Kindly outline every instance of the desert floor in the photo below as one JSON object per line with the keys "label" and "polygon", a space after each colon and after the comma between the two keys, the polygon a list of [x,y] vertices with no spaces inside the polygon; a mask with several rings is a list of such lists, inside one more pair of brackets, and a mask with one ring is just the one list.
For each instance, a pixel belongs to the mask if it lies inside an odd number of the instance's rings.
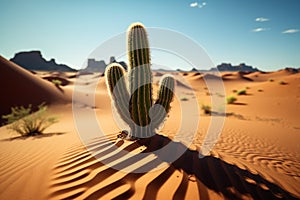
{"label": "desert floor", "polygon": [[[300,115],[300,73],[294,73],[287,69],[269,73],[257,72],[249,73],[233,72],[211,75],[193,72],[172,72],[177,80],[176,97],[172,104],[172,108],[162,128],[152,140],[128,141],[117,138],[118,132],[124,129],[124,125],[117,121],[117,115],[113,114],[110,98],[107,91],[104,77],[98,73],[80,73],[37,72],[31,73],[22,69],[1,57],[0,67],[1,81],[1,111],[8,111],[11,104],[20,105],[37,104],[44,100],[49,103],[49,115],[55,115],[60,121],[47,129],[44,135],[25,138],[9,131],[5,125],[0,128],[0,199],[211,199],[300,199]],[[198,155],[209,132],[220,133],[219,137],[209,154],[200,159]],[[154,78],[153,90],[156,95],[159,79],[165,72],[153,72]],[[204,115],[201,105],[212,105],[212,115]],[[232,104],[224,104],[226,96],[234,95],[238,100]],[[56,88],[49,80],[60,79],[64,85]],[[178,154],[182,148],[188,148],[172,163],[169,158]],[[161,154],[153,151],[169,145],[173,144]],[[246,95],[238,95],[236,91],[246,89]],[[221,80],[222,86],[214,84],[216,80]],[[150,153],[141,159],[142,153]],[[213,104],[213,99],[217,101],[217,105]],[[136,169],[142,173],[134,173]]]}

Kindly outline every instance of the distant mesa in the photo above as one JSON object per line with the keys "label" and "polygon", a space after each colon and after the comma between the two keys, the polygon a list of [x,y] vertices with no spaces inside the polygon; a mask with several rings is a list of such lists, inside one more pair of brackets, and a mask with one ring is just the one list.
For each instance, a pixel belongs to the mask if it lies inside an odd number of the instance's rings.
{"label": "distant mesa", "polygon": [[300,72],[300,68],[296,69],[297,68],[290,68],[288,67],[284,69],[286,71],[293,74],[298,73]]}
{"label": "distant mesa", "polygon": [[[236,72],[240,71],[243,72],[261,72],[260,70],[251,66],[247,65],[244,63],[242,63],[238,65],[234,66],[230,63],[224,63],[217,65],[218,66],[212,68],[208,70],[203,70],[195,68],[195,67],[190,70],[190,72],[210,72],[219,71]],[[178,69],[177,71],[179,71]]]}
{"label": "distant mesa", "polygon": [[57,64],[55,60],[53,58],[48,61],[44,59],[40,51],[30,51],[26,52],[22,52],[16,53],[14,57],[9,60],[20,66],[28,70],[33,71],[31,70],[44,71],[54,71],[69,72],[73,72],[78,71],[64,64]]}
{"label": "distant mesa", "polygon": [[212,68],[211,71],[217,71],[215,70],[222,71],[237,71],[250,72],[254,72],[261,71],[256,68],[252,68],[254,67],[244,64],[246,63],[241,63],[240,65],[234,66],[233,66],[229,63],[223,63],[219,65],[218,64],[216,68]]}
{"label": "distant mesa", "polygon": [[[107,65],[104,60],[100,60],[98,61],[93,58],[89,58],[87,63],[87,67],[84,69],[83,70],[83,71],[90,72],[104,72],[108,64]],[[124,69],[127,70],[127,64],[124,62],[123,61],[117,62],[114,56],[111,56],[110,58],[110,62],[109,64],[114,63],[118,63],[122,66],[123,66]]]}
{"label": "distant mesa", "polygon": [[199,71],[195,68],[193,68],[192,67],[191,72],[197,72]]}

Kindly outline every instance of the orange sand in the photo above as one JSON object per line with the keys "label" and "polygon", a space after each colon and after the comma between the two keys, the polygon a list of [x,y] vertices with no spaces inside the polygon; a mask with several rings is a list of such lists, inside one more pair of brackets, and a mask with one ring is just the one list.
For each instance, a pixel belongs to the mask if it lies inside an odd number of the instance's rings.
{"label": "orange sand", "polygon": [[[46,130],[46,134],[37,137],[23,138],[8,130],[5,126],[0,127],[0,199],[149,199],[278,199],[282,198],[289,199],[300,198],[300,128],[299,124],[300,102],[300,73],[293,74],[285,70],[267,73],[258,72],[247,74],[231,72],[222,73],[227,96],[233,94],[239,99],[235,104],[227,105],[225,122],[220,138],[209,155],[199,160],[197,150],[201,146],[211,121],[212,116],[204,115],[200,108],[202,104],[210,104],[212,95],[220,95],[208,90],[201,74],[190,73],[184,77],[182,73],[174,73],[176,78],[183,77],[195,90],[201,119],[189,149],[174,163],[168,163],[165,157],[153,153],[145,160],[137,160],[135,156],[145,151],[150,152],[170,142],[178,149],[184,146],[179,140],[171,141],[180,127],[182,105],[190,106],[193,92],[182,81],[177,83],[178,96],[172,104],[172,110],[163,128],[148,146],[146,141],[134,142],[117,139],[117,132],[120,131],[113,117],[110,98],[107,93],[104,78],[96,74],[81,75],[76,78],[73,73],[58,73],[40,72],[33,74],[0,57],[1,115],[6,114],[12,105],[37,105],[45,100],[49,105],[49,112],[59,118],[59,122]],[[90,134],[93,126],[90,112],[95,114],[102,132],[106,135],[88,139],[87,144],[97,150],[98,160],[82,145],[73,113],[74,107],[84,123],[85,134]],[[153,172],[143,173],[129,173],[126,169],[147,167],[145,166],[161,167]],[[58,76],[67,83],[59,89],[48,81]],[[247,88],[247,95],[237,95],[232,91]],[[125,170],[118,170],[104,164],[101,160],[106,162]],[[71,101],[74,88],[76,92],[76,103]],[[153,79],[156,83],[161,74],[157,73]],[[124,149],[132,153],[121,153],[117,149]],[[166,151],[165,154],[176,154],[176,151]],[[288,84],[278,84],[281,80]],[[154,84],[154,92],[158,85]]]}

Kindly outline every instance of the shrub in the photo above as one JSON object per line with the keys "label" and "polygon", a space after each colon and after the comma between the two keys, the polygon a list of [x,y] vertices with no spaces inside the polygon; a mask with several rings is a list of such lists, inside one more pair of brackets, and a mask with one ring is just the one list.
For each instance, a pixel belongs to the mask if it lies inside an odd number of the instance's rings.
{"label": "shrub", "polygon": [[279,84],[282,85],[286,85],[287,83],[283,81],[280,81]]}
{"label": "shrub", "polygon": [[58,87],[62,85],[62,81],[57,79],[53,79],[52,82],[56,87]]}
{"label": "shrub", "polygon": [[274,79],[271,78],[267,80],[269,80],[269,82],[274,82]]}
{"label": "shrub", "polygon": [[238,99],[234,96],[229,96],[225,99],[227,100],[227,104],[232,104]]}
{"label": "shrub", "polygon": [[207,105],[204,105],[203,103],[202,107],[201,107],[204,112],[204,114],[210,115],[211,113],[211,106]]}
{"label": "shrub", "polygon": [[242,89],[242,90],[237,91],[237,95],[246,95],[247,94],[246,89]]}
{"label": "shrub", "polygon": [[260,92],[263,92],[263,89],[259,89],[256,91]]}
{"label": "shrub", "polygon": [[32,106],[33,105],[30,105],[26,108],[22,106],[18,107],[12,107],[11,109],[11,113],[7,115],[3,115],[2,118],[7,120],[7,124],[9,124],[7,128],[12,130],[18,133],[23,136],[33,136],[42,134],[46,128],[47,128],[58,121],[55,117],[48,117],[46,116],[47,106],[44,104],[42,104],[38,106],[38,111],[34,112],[33,113]]}
{"label": "shrub", "polygon": [[179,100],[183,101],[187,101],[190,100],[186,97],[183,97]]}
{"label": "shrub", "polygon": [[225,97],[224,95],[218,92],[216,94],[217,96],[222,98]]}

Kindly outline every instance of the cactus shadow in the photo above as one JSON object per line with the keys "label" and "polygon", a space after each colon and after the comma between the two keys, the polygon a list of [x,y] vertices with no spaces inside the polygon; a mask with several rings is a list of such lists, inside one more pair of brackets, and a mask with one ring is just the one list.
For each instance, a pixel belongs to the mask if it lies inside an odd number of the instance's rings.
{"label": "cactus shadow", "polygon": [[[148,181],[143,179],[143,186],[139,186],[145,189],[142,199],[158,199],[158,194],[165,183],[168,182],[177,171],[181,171],[181,180],[179,179],[179,184],[174,184],[175,193],[169,196],[173,199],[184,199],[187,193],[190,184],[195,184],[199,192],[193,196],[199,195],[200,199],[210,199],[211,197],[208,191],[213,191],[225,199],[298,199],[290,193],[278,185],[267,180],[260,174],[251,172],[212,156],[208,156],[200,159],[197,151],[189,149],[182,143],[173,141],[170,138],[157,134],[149,138],[140,139],[133,142],[128,143],[121,139],[117,139],[116,141],[108,142],[102,138],[95,138],[88,146],[94,150],[100,158],[106,155],[111,155],[97,162],[94,157],[96,155],[90,155],[86,148],[81,146],[71,149],[56,166],[54,170],[53,183],[50,187],[53,192],[48,196],[54,199],[61,199],[62,195],[67,199],[103,199],[105,195],[116,189],[126,185],[131,185],[126,190],[122,191],[112,199],[129,199],[135,196],[137,192],[137,184],[139,179],[147,176],[150,170],[155,169],[164,162],[170,163],[167,167],[161,170],[155,177],[151,177]],[[149,162],[142,163],[139,167],[143,173],[123,173],[124,176],[118,178],[112,179],[112,177],[124,169],[140,161],[140,153],[125,159],[111,167],[104,166],[107,164],[125,157],[129,152],[140,150],[143,145],[141,153],[152,153],[156,155],[154,159]],[[92,187],[98,187],[98,189],[83,197],[86,188]],[[179,157],[174,162],[170,161],[173,155]],[[104,180],[109,180],[110,184],[104,184]],[[121,147],[124,151],[119,151],[115,148]],[[164,151],[155,151],[164,147]]]}
{"label": "cactus shadow", "polygon": [[[197,182],[199,194],[202,197],[207,195],[203,189],[203,185],[221,195],[227,199],[242,199],[246,196],[255,199],[298,199],[290,193],[276,184],[269,181],[259,174],[254,174],[248,170],[242,169],[235,165],[226,162],[219,158],[211,156],[207,156],[201,159],[199,158],[199,154],[197,151],[189,149],[182,143],[173,141],[167,137],[160,135],[156,135],[151,138],[142,139],[138,141],[139,144],[147,146],[147,151],[155,153],[158,158],[165,162],[169,162],[172,154],[176,153],[178,149],[186,148],[187,149],[175,162],[171,163],[171,166],[178,170],[182,171],[189,176],[194,176]],[[181,185],[177,191],[180,191],[182,196],[187,192],[187,188]],[[149,195],[154,198],[156,192],[150,189],[146,191],[145,196]],[[156,153],[156,150],[165,146],[167,147],[164,153]],[[172,143],[174,145],[166,145]]]}

